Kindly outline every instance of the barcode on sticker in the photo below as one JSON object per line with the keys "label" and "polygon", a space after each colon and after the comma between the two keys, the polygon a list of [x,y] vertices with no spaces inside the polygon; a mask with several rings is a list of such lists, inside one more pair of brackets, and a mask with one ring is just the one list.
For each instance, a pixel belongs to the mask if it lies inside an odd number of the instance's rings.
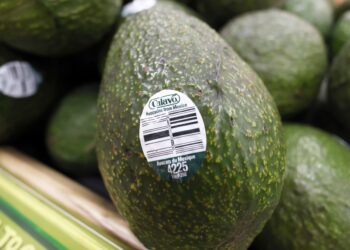
{"label": "barcode on sticker", "polygon": [[161,158],[173,157],[179,155],[192,153],[205,150],[200,128],[199,126],[197,113],[195,108],[191,107],[169,112],[168,114],[161,115],[149,118],[141,119],[142,125],[144,141],[147,149],[145,152],[149,160],[155,160]]}
{"label": "barcode on sticker", "polygon": [[28,97],[33,95],[37,92],[38,86],[41,83],[42,79],[41,75],[35,71],[35,70],[29,63],[21,61],[16,61],[14,62],[10,62],[0,67],[0,93],[11,97],[18,98]]}

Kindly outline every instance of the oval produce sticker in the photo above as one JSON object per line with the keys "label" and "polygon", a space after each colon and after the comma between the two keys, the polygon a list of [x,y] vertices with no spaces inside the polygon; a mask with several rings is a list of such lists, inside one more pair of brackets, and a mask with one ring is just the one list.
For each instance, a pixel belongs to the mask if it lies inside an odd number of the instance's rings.
{"label": "oval produce sticker", "polygon": [[42,81],[42,77],[29,63],[22,61],[15,61],[4,64],[0,68],[0,93],[10,97],[17,98],[23,98],[28,97],[33,95],[37,92],[38,88]]}
{"label": "oval produce sticker", "polygon": [[143,152],[149,164],[163,179],[175,181],[182,181],[188,179],[196,173],[202,164],[205,157],[206,145],[206,135],[205,126],[201,114],[196,106],[189,97],[182,93],[174,90],[162,90],[151,97],[144,107],[140,120],[139,136]]}

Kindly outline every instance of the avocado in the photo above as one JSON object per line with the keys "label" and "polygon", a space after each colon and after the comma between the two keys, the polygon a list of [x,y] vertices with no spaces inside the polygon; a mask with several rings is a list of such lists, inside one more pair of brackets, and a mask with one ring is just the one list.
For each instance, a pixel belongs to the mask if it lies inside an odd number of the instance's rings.
{"label": "avocado", "polygon": [[329,90],[329,101],[331,109],[333,113],[336,118],[343,126],[350,133],[350,73],[349,69],[350,63],[350,40],[343,47],[334,60],[331,69],[330,73]]}
{"label": "avocado", "polygon": [[121,0],[93,0],[63,1],[45,0],[41,1],[27,0],[2,0],[0,7],[0,41],[1,41],[14,48],[38,55],[45,56],[60,56],[75,53],[88,47],[99,41],[106,32],[111,28],[119,13]]}
{"label": "avocado", "polygon": [[287,151],[287,162],[285,182],[280,202],[272,217],[254,243],[257,249],[264,250],[274,250],[278,249],[289,250],[327,250],[331,249],[344,250],[349,249],[350,243],[349,233],[350,229],[350,170],[349,166],[350,158],[350,150],[341,140],[327,133],[315,128],[303,125],[293,125],[287,124],[284,128]]}
{"label": "avocado", "polygon": [[[268,219],[279,200],[285,164],[285,151],[282,139],[280,117],[272,98],[257,75],[230,47],[217,33],[198,19],[161,1],[151,8],[127,17],[120,27],[114,38],[108,54],[98,100],[97,123],[97,151],[99,168],[110,195],[119,212],[128,221],[133,233],[150,249],[246,249]],[[158,156],[163,160],[151,160]]]}
{"label": "avocado", "polygon": [[333,56],[336,56],[347,41],[350,40],[350,10],[344,13],[339,19],[336,23],[334,28],[333,31],[331,41],[331,47]]}
{"label": "avocado", "polygon": [[298,16],[314,25],[321,33],[325,38],[329,33],[330,29],[333,23],[334,15],[334,10],[329,0],[286,0],[284,7],[284,9]]}
{"label": "avocado", "polygon": [[232,18],[246,12],[248,12],[256,10],[282,6],[282,5],[285,0],[196,0],[196,8],[201,15],[206,18],[206,19],[212,26],[216,27],[220,27]]}
{"label": "avocado", "polygon": [[74,90],[65,97],[61,102],[51,118],[47,133],[47,146],[52,157],[58,164],[60,168],[71,174],[82,175],[89,175],[97,172],[96,141],[96,131],[97,101],[98,89],[97,85],[85,85]]}
{"label": "avocado", "polygon": [[56,99],[59,90],[58,86],[59,78],[49,62],[47,66],[36,62],[32,63],[7,48],[3,45],[0,45],[0,134],[0,144],[7,143],[21,135],[33,126],[41,118],[47,113]]}
{"label": "avocado", "polygon": [[264,10],[246,14],[231,21],[222,29],[221,33],[224,38],[235,50],[259,75],[274,98],[280,112],[284,117],[291,116],[307,108],[316,96],[327,67],[327,54],[326,47],[321,35],[312,25],[298,17],[285,11],[279,10]]}

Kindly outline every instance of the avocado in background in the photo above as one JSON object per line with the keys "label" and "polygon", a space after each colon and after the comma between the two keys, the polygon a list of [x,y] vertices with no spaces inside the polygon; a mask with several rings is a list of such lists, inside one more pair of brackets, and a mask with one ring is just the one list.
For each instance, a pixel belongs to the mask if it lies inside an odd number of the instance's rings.
{"label": "avocado in background", "polygon": [[0,41],[1,41],[14,48],[38,55],[45,56],[60,56],[75,53],[84,49],[99,41],[106,32],[111,28],[119,14],[121,0],[85,0],[65,1],[43,0],[39,1],[27,0],[2,0],[0,7]]}
{"label": "avocado in background", "polygon": [[67,95],[61,102],[51,119],[47,133],[47,145],[49,152],[60,168],[70,174],[81,176],[89,175],[97,173],[96,144],[96,121],[98,85],[86,85],[76,89]]}
{"label": "avocado in background", "polygon": [[46,66],[36,62],[31,63],[24,59],[19,55],[11,51],[4,46],[0,44],[0,144],[7,143],[21,135],[30,129],[37,123],[39,119],[43,117],[50,108],[59,93],[59,79],[55,70],[49,62]]}
{"label": "avocado in background", "polygon": [[234,49],[259,75],[274,98],[280,112],[284,117],[293,115],[307,108],[316,96],[320,85],[325,74],[327,66],[327,51],[322,37],[316,28],[307,22],[297,16],[281,10],[265,10],[246,14],[233,20],[226,25],[221,32],[223,37]]}
{"label": "avocado in background", "polygon": [[330,29],[333,23],[334,15],[334,10],[329,0],[286,0],[284,7],[284,9],[298,16],[314,25],[323,35],[325,38],[329,33]]}
{"label": "avocado in background", "polygon": [[[121,26],[112,43],[108,55],[98,102],[98,135],[97,152],[100,171],[110,195],[120,213],[128,221],[133,232],[150,249],[246,249],[271,215],[279,200],[284,171],[285,155],[282,139],[280,119],[276,106],[262,82],[255,73],[223,40],[218,34],[204,23],[180,10],[160,1],[152,8],[127,17]],[[151,96],[165,89],[179,91],[191,99],[198,109],[203,118],[206,131],[207,144],[204,159],[193,176],[183,180],[169,180],[157,173],[147,161],[140,144],[140,115]],[[170,171],[164,166],[165,173]]]}
{"label": "avocado in background", "polygon": [[349,71],[350,63],[350,39],[345,46],[342,48],[333,62],[331,69],[330,76],[329,94],[329,98],[330,106],[334,114],[337,119],[349,133],[350,131],[350,69]]}
{"label": "avocado in background", "polygon": [[215,27],[219,27],[226,23],[229,20],[234,17],[243,13],[252,11],[260,9],[265,9],[269,8],[282,6],[282,5],[285,0],[196,0],[196,8],[201,15],[206,18],[209,23]]}
{"label": "avocado in background", "polygon": [[346,42],[350,40],[350,10],[348,11],[347,11],[340,17],[336,23],[332,34],[331,43],[332,55],[335,56],[338,54],[341,49],[346,43]]}
{"label": "avocado in background", "polygon": [[350,245],[349,233],[350,227],[350,150],[341,140],[321,130],[303,125],[286,125],[284,129],[287,151],[287,161],[285,182],[280,202],[273,215],[253,245],[259,250],[274,250],[278,249],[289,250],[327,250],[331,249],[348,250]]}

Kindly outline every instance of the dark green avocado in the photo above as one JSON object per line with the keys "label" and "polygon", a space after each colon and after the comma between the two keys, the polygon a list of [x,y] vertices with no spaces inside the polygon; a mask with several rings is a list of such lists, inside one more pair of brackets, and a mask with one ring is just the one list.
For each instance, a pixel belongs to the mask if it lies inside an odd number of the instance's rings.
{"label": "dark green avocado", "polygon": [[282,116],[291,116],[307,108],[316,96],[327,68],[327,51],[322,37],[316,28],[302,19],[285,11],[277,10],[266,10],[249,13],[235,19],[228,23],[223,29],[221,33],[224,38],[245,61],[250,64],[262,79],[273,97]]}
{"label": "dark green avocado", "polygon": [[67,95],[61,102],[51,119],[47,133],[47,144],[50,154],[62,169],[69,173],[79,175],[79,176],[92,174],[97,172],[96,145],[96,121],[97,103],[98,87],[95,85],[86,85],[76,89]]}
{"label": "dark green avocado", "polygon": [[[271,215],[279,200],[285,164],[285,151],[282,138],[280,117],[272,98],[257,75],[230,47],[218,34],[203,22],[165,3],[159,2],[156,6],[126,18],[114,38],[108,54],[98,101],[97,123],[98,127],[97,151],[99,167],[112,200],[122,216],[128,221],[132,230],[148,249],[246,249]],[[204,160],[194,175],[183,181],[168,180],[162,177],[149,165],[141,148],[139,133],[141,113],[151,96],[165,89],[178,91],[190,98],[199,110],[204,122],[207,142]]]}
{"label": "dark green avocado", "polygon": [[35,0],[2,0],[0,6],[0,40],[10,46],[23,51],[43,56],[60,56],[74,53],[82,50],[90,46],[99,41],[102,37],[113,25],[119,13],[121,2],[120,0],[77,0],[73,1]]}
{"label": "dark green avocado", "polygon": [[281,6],[285,0],[196,0],[196,8],[200,14],[208,20],[209,23],[216,27],[219,27],[234,17],[246,12],[254,11],[255,10],[264,9]]}
{"label": "dark green avocado", "polygon": [[259,250],[274,250],[278,249],[289,250],[328,250],[332,249],[343,250],[349,250],[350,240],[348,232],[350,231],[350,150],[341,140],[318,129],[302,125],[285,125],[285,136],[287,151],[287,162],[285,182],[280,202],[271,219],[253,245]]}
{"label": "dark green avocado", "polygon": [[314,25],[323,35],[323,36],[327,36],[333,23],[334,15],[334,9],[332,5],[329,0],[286,0],[284,7],[284,9],[300,17]]}
{"label": "dark green avocado", "polygon": [[[30,129],[41,118],[47,113],[55,100],[59,92],[59,78],[56,71],[49,65],[42,65],[42,63],[32,63],[25,60],[19,55],[15,54],[4,46],[0,44],[0,133],[0,143],[7,143]],[[32,90],[34,92],[27,92]]]}
{"label": "dark green avocado", "polygon": [[350,10],[344,13],[339,19],[336,23],[334,28],[333,31],[331,41],[331,47],[333,56],[336,56],[344,45],[346,44],[346,42],[350,40]]}
{"label": "dark green avocado", "polygon": [[350,63],[350,39],[344,47],[343,47],[334,60],[331,68],[329,86],[329,101],[331,109],[333,112],[333,114],[336,118],[343,126],[350,133],[350,69],[349,71]]}

